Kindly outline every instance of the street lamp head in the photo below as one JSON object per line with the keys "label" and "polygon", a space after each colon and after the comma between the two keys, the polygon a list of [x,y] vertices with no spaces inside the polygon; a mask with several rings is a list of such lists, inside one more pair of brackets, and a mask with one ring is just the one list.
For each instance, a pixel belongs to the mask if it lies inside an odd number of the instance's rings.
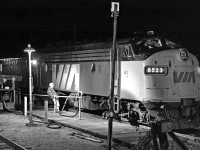
{"label": "street lamp head", "polygon": [[28,44],[28,47],[24,49],[24,52],[35,52],[35,49],[30,46],[32,45]]}

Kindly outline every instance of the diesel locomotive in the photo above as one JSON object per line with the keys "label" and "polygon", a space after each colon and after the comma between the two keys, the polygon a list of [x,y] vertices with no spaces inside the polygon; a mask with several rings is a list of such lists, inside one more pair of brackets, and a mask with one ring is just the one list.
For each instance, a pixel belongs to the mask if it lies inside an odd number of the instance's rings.
{"label": "diesel locomotive", "polygon": [[[200,83],[200,72],[199,63],[195,55],[174,40],[163,35],[155,34],[152,32],[136,34],[133,38],[117,40],[117,44],[115,60],[115,68],[114,91],[115,99],[113,103],[115,113],[121,118],[126,119],[133,125],[140,123],[148,124],[151,122],[162,122],[162,132],[169,132],[174,129],[194,128],[199,126]],[[33,59],[38,59],[40,63],[37,67],[33,67],[33,79],[34,87],[38,87],[46,91],[49,83],[53,82],[57,91],[69,93],[73,91],[83,91],[83,96],[81,103],[82,109],[97,110],[104,110],[109,109],[109,104],[111,84],[111,61],[112,42],[98,42],[100,43],[79,44],[70,46],[36,50],[39,52],[33,53]],[[5,67],[7,59],[2,59],[1,64],[2,68],[1,72],[2,76],[6,76]],[[22,77],[13,73],[8,75],[14,75],[20,79],[28,78],[28,75]],[[78,103],[74,101],[74,106],[77,107]],[[21,64],[26,66],[26,63]]]}

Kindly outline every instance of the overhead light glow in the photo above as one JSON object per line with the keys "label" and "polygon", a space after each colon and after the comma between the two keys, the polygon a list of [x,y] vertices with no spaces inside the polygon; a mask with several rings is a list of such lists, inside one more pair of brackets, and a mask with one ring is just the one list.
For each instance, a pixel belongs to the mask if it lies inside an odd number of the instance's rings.
{"label": "overhead light glow", "polygon": [[33,60],[31,61],[33,65],[37,65],[37,60]]}

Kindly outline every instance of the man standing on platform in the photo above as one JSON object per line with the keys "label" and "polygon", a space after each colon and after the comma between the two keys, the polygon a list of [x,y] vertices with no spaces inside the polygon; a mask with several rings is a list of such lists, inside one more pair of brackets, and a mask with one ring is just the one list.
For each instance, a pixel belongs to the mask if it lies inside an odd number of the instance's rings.
{"label": "man standing on platform", "polygon": [[6,80],[8,79],[3,78],[3,85],[2,83],[1,88],[5,89],[9,89],[11,86],[11,84]]}
{"label": "man standing on platform", "polygon": [[58,97],[55,97],[59,95],[57,93],[54,89],[54,83],[49,83],[49,88],[48,86],[47,94],[49,95],[50,99],[52,99],[54,103],[54,108],[57,113],[59,113],[59,106],[60,106],[59,102]]}
{"label": "man standing on platform", "polygon": [[[1,92],[1,99],[4,100],[10,100],[11,101],[12,96],[10,91],[5,91]],[[1,87],[0,88],[3,89],[10,89],[12,87],[9,81],[8,82],[6,78],[3,78]]]}

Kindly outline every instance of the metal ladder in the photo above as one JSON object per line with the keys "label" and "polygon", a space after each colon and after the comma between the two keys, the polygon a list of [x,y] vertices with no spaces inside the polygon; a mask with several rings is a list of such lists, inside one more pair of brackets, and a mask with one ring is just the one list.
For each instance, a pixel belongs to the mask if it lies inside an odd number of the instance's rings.
{"label": "metal ladder", "polygon": [[120,53],[121,55],[120,50],[120,48],[118,48],[117,51],[117,59],[115,67],[116,67],[116,72],[115,72],[116,74],[114,84],[114,97],[113,108],[115,113],[119,113],[120,109],[121,102],[120,95],[120,90],[121,74],[121,64],[120,55],[121,57]]}

